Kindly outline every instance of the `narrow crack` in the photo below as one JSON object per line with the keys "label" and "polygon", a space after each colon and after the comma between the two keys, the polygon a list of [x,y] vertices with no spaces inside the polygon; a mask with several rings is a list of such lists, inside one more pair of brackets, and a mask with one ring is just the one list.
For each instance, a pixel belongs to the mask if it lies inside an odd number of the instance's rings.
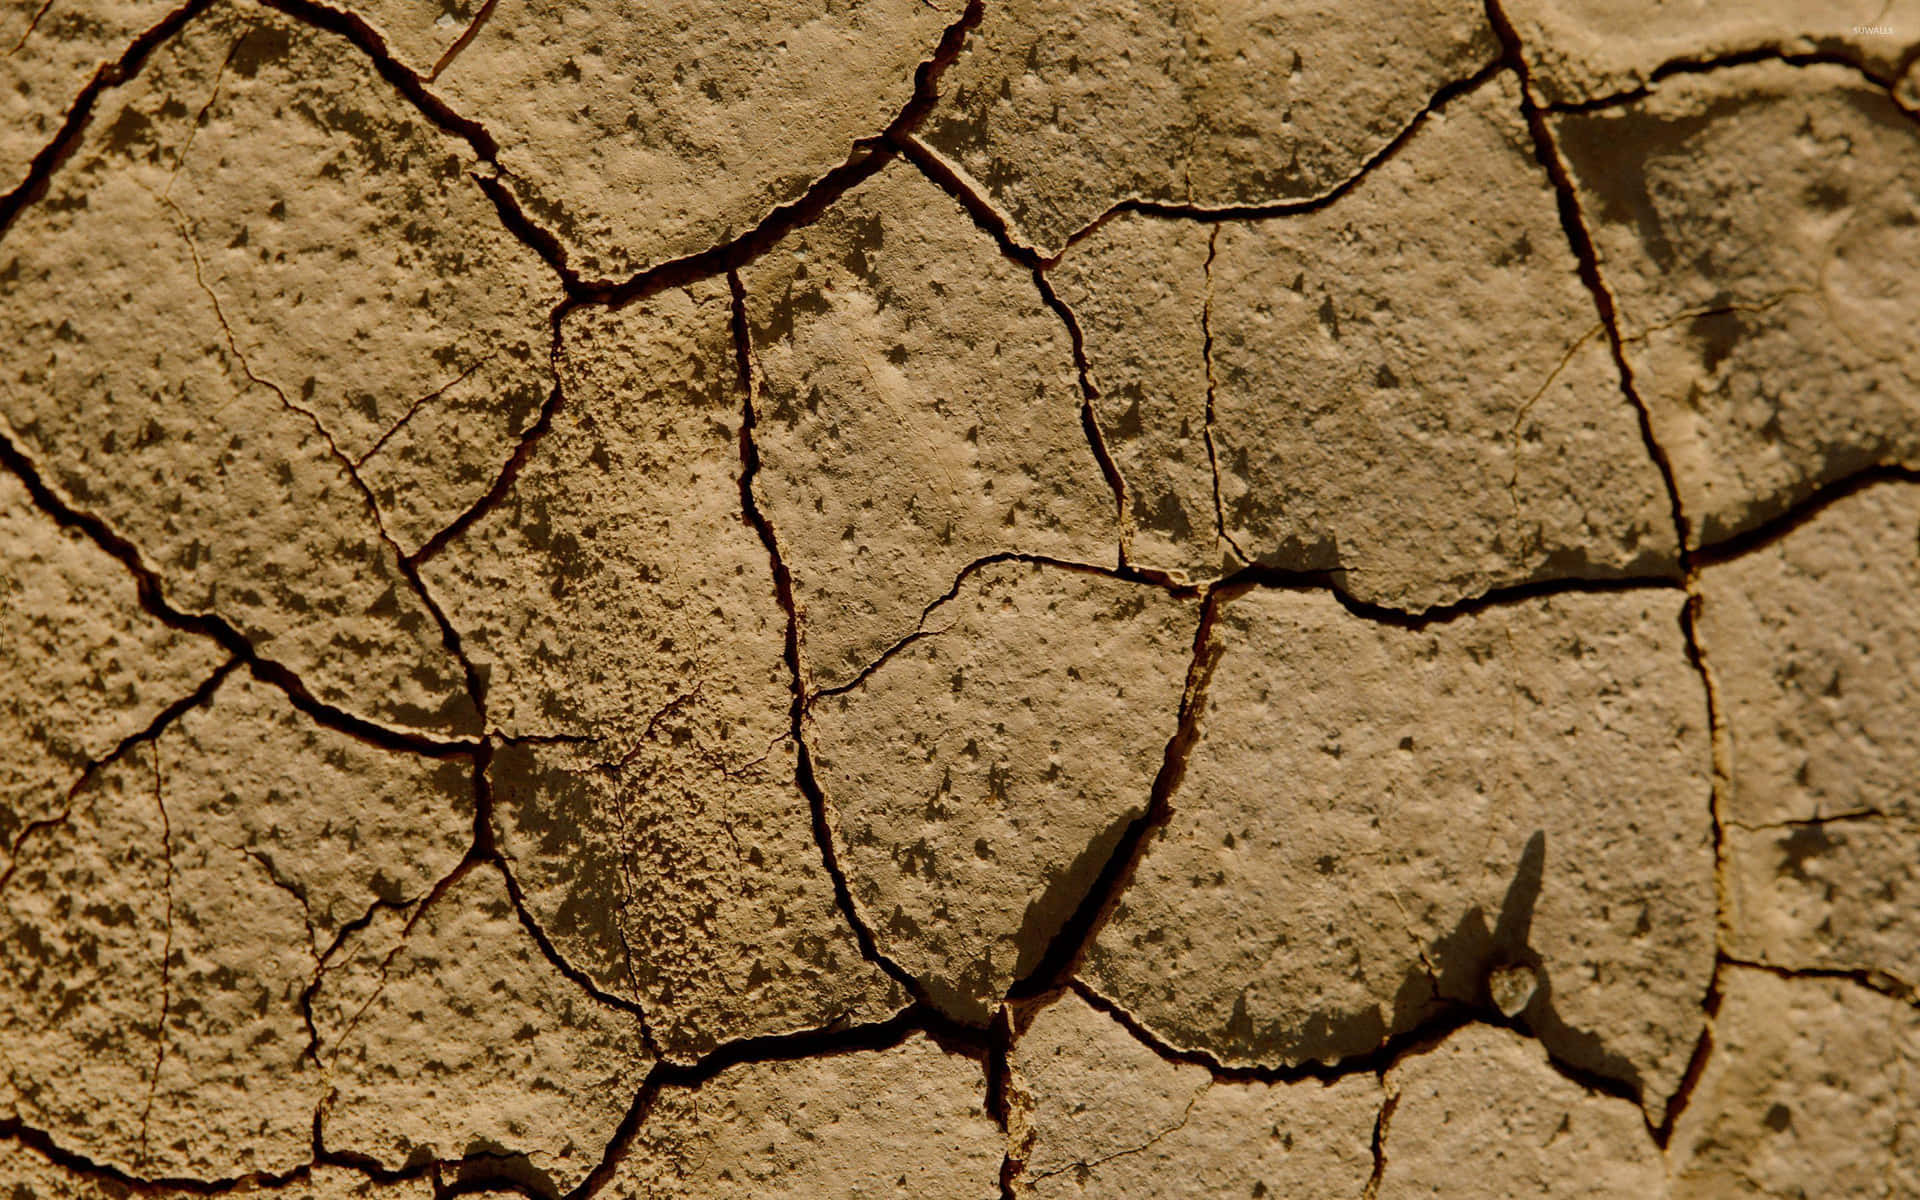
{"label": "narrow crack", "polygon": [[[138,1195],[163,1200],[181,1195],[222,1196],[237,1193],[274,1193],[310,1181],[318,1167],[328,1167],[351,1171],[378,1185],[423,1181],[433,1183],[441,1173],[451,1170],[457,1176],[454,1184],[436,1188],[436,1197],[463,1193],[512,1191],[536,1200],[553,1200],[499,1164],[524,1163],[526,1155],[475,1150],[456,1158],[424,1158],[410,1161],[400,1168],[388,1168],[369,1155],[326,1148],[320,1127],[325,1101],[315,1115],[311,1160],[282,1171],[256,1171],[218,1178],[183,1176],[140,1176],[61,1146],[52,1135],[17,1118],[0,1119],[0,1138],[24,1147],[64,1171]],[[570,1191],[564,1200],[585,1200],[605,1178],[596,1176]],[[630,1137],[633,1130],[623,1128],[624,1135]]]}
{"label": "narrow crack", "polygon": [[1811,979],[1849,982],[1912,1007],[1920,1008],[1920,989],[1889,972],[1878,968],[1811,967],[1793,967],[1756,960],[1741,959],[1723,951],[1718,956],[1722,965],[1764,972],[1782,979]]}
{"label": "narrow crack", "polygon": [[1177,597],[1190,598],[1201,596],[1204,592],[1199,586],[1178,582],[1155,572],[1127,566],[1107,566],[1019,551],[999,551],[970,561],[959,570],[948,589],[925,605],[914,630],[898,639],[844,682],[816,688],[807,694],[809,708],[816,700],[842,695],[855,690],[885,664],[917,641],[946,633],[946,628],[927,629],[926,622],[942,607],[956,598],[968,579],[991,566],[1010,563],[1021,563],[1086,574],[1161,589]]}
{"label": "narrow crack", "polygon": [[847,694],[860,688],[868,679],[900,653],[920,640],[940,637],[949,631],[952,626],[930,629],[925,627],[925,622],[935,609],[952,599],[957,592],[965,575],[976,564],[969,564],[957,579],[952,591],[931,603],[921,617],[921,623],[916,629],[899,639],[866,664],[853,676],[844,682],[814,689],[807,695],[806,706],[810,710],[817,701]]}
{"label": "narrow crack", "polygon": [[1032,280],[1043,302],[1060,319],[1068,334],[1070,351],[1081,393],[1080,420],[1087,444],[1114,498],[1117,536],[1116,561],[1121,568],[1129,567],[1132,520],[1125,482],[1099,425],[1095,405],[1099,395],[1086,350],[1084,332],[1071,308],[1059,297],[1043,270],[1037,265],[1031,268]]}
{"label": "narrow crack", "polygon": [[[636,842],[636,824],[628,805],[625,791],[617,777],[611,790],[620,830],[619,865],[620,875],[626,891],[621,904],[630,904],[641,892],[634,875],[634,862],[638,849]],[[634,951],[621,913],[615,913],[611,919],[622,950],[622,962],[629,988],[636,1004],[642,1003],[644,995]],[[632,754],[640,750],[637,744]],[[616,774],[622,769],[614,768]]]}
{"label": "narrow crack", "polygon": [[25,1147],[60,1169],[89,1179],[102,1181],[137,1195],[151,1196],[158,1200],[181,1193],[192,1195],[220,1195],[240,1190],[270,1191],[306,1180],[311,1176],[312,1164],[303,1164],[282,1172],[254,1172],[232,1177],[210,1180],[188,1177],[141,1177],[63,1147],[47,1132],[35,1128],[16,1118],[0,1120],[0,1137]]}
{"label": "narrow crack", "polygon": [[[382,958],[377,971],[377,981],[338,1032],[336,1047],[350,1036],[383,993],[393,963],[405,950],[415,928],[431,909],[439,901],[473,869],[487,861],[476,849],[471,849],[450,871],[433,885],[403,923],[393,945]],[[344,928],[322,961],[322,966],[305,998],[309,1004],[321,985],[325,964],[345,942],[352,929]],[[320,1061],[318,1053],[320,1041],[316,1030],[309,1052],[316,1062]],[[360,921],[357,928],[365,928],[381,906],[376,905],[368,910],[365,921]],[[315,1144],[319,1144],[319,1114],[316,1114]]]}
{"label": "narrow crack", "polygon": [[1205,1050],[1176,1047],[1161,1038],[1130,1012],[1077,977],[1063,985],[1089,1005],[1115,1021],[1139,1043],[1170,1063],[1202,1066],[1220,1083],[1294,1084],[1311,1081],[1326,1084],[1370,1074],[1380,1078],[1409,1057],[1432,1048],[1460,1030],[1473,1025],[1487,1025],[1503,1029],[1539,1044],[1552,1071],[1590,1095],[1618,1100],[1641,1108],[1641,1097],[1633,1086],[1563,1060],[1522,1022],[1502,1016],[1497,1010],[1459,1001],[1443,1000],[1424,1021],[1386,1038],[1374,1049],[1330,1062],[1310,1060],[1287,1066],[1229,1065]]}
{"label": "narrow crack", "polygon": [[1653,1130],[1653,1140],[1663,1150],[1667,1149],[1681,1115],[1689,1105],[1714,1050],[1713,1026],[1719,1012],[1722,997],[1721,982],[1721,963],[1717,958],[1703,1005],[1704,1022],[1680,1079],[1667,1103],[1663,1122]]}
{"label": "narrow crack", "polygon": [[697,1088],[724,1071],[737,1066],[799,1061],[839,1054],[896,1049],[912,1036],[925,1034],[947,1052],[961,1054],[984,1064],[992,1051],[994,1035],[991,1029],[964,1024],[926,1004],[916,1002],[885,1020],[850,1026],[832,1024],[798,1032],[744,1037],[720,1045],[690,1063],[658,1062],[649,1075],[649,1083],[662,1087]]}
{"label": "narrow crack", "polygon": [[[160,199],[171,206],[171,193],[181,171],[213,106],[218,100],[226,75],[241,47],[259,28],[257,23],[248,20],[245,28],[234,40],[216,71],[207,98],[197,110],[193,119],[188,125],[186,139],[174,157],[174,163],[169,173],[167,183],[159,195]],[[198,265],[196,252],[196,275]]]}
{"label": "narrow crack", "polygon": [[1510,427],[1508,439],[1512,470],[1507,481],[1507,489],[1513,514],[1516,545],[1526,550],[1526,540],[1523,534],[1523,510],[1519,500],[1520,459],[1523,428],[1534,409],[1573,360],[1577,353],[1596,335],[1604,331],[1604,323],[1597,322],[1571,344],[1542,383],[1517,410]]}
{"label": "narrow crack", "polygon": [[[224,847],[258,867],[271,885],[292,897],[300,906],[307,935],[309,953],[314,961],[316,976],[321,966],[318,931],[314,921],[311,903],[305,888],[296,881],[283,876],[269,853],[245,845],[231,845]],[[309,1033],[314,1032],[309,1021]]]}
{"label": "narrow crack", "polygon": [[595,1001],[632,1016],[640,1026],[643,1040],[650,1054],[659,1057],[658,1045],[649,1025],[644,1007],[634,998],[624,997],[603,989],[582,970],[570,962],[560,951],[529,909],[523,892],[503,857],[495,850],[489,860],[502,874],[520,923],[553,967]]}
{"label": "narrow crack", "polygon": [[1875,464],[1852,472],[1815,488],[1777,514],[1756,524],[1703,545],[1692,552],[1691,557],[1696,568],[1704,568],[1729,562],[1778,543],[1815,521],[1831,506],[1873,486],[1884,483],[1920,484],[1920,467],[1897,464]]}
{"label": "narrow crack", "polygon": [[[533,424],[523,433],[487,491],[452,521],[431,536],[405,561],[411,569],[416,570],[439,554],[453,541],[496,508],[512,490],[521,472],[533,456],[539,444],[547,435],[564,404],[564,392],[557,379]],[[554,332],[554,357],[558,359],[560,338],[558,314],[556,314]]]}
{"label": "narrow crack", "polygon": [[37,832],[57,827],[68,819],[73,801],[99,772],[121,760],[139,745],[153,743],[174,721],[187,712],[206,704],[220,685],[240,664],[238,659],[230,657],[189,693],[164,707],[142,728],[124,737],[103,755],[84,764],[78,772],[66,795],[67,807],[54,816],[29,822],[13,841],[7,866],[0,874],[0,893],[4,892],[16,870],[21,852],[28,838]]}
{"label": "narrow crack", "polygon": [[1276,1085],[1310,1082],[1329,1084],[1365,1075],[1381,1076],[1409,1055],[1432,1048],[1460,1029],[1479,1022],[1482,1014],[1469,1005],[1448,1003],[1415,1027],[1387,1038],[1374,1050],[1327,1063],[1311,1059],[1291,1066],[1228,1065],[1208,1051],[1176,1047],[1161,1038],[1125,1008],[1076,977],[1064,986],[1088,1005],[1117,1023],[1137,1042],[1169,1063],[1203,1067],[1215,1082]]}
{"label": "narrow crack", "polygon": [[33,13],[26,28],[7,53],[7,57],[11,57],[21,50],[37,29],[41,21],[54,4],[55,0],[42,0]]}
{"label": "narrow crack", "polygon": [[1426,629],[1468,616],[1558,595],[1683,590],[1683,581],[1670,575],[1578,577],[1568,576],[1532,580],[1491,588],[1482,593],[1416,612],[1393,608],[1355,598],[1338,580],[1339,571],[1298,572],[1254,564],[1213,583],[1213,589],[1240,592],[1256,589],[1326,592],[1352,616],[1377,624],[1412,630]]}
{"label": "narrow crack", "polygon": [[1003,256],[1016,265],[1042,275],[1055,262],[1034,249],[1019,242],[1013,234],[1009,220],[973,181],[917,135],[904,135],[894,140],[894,148],[926,178],[960,205],[977,227],[993,239]]}
{"label": "narrow crack", "polygon": [[81,532],[97,547],[118,561],[132,576],[140,604],[147,613],[168,627],[212,640],[249,668],[253,677],[284,693],[296,708],[320,724],[387,750],[441,758],[474,752],[480,742],[391,728],[319,700],[290,668],[260,654],[246,634],[217,614],[186,612],[168,602],[158,574],[145,563],[137,547],[94,514],[75,508],[55,493],[35,464],[21,452],[7,431],[0,426],[0,465],[22,480],[36,506],[59,525]]}
{"label": "narrow crack", "polygon": [[154,196],[174,214],[176,229],[189,251],[196,286],[207,300],[220,327],[228,350],[248,381],[274,395],[284,409],[305,419],[328,447],[330,456],[342,466],[356,490],[360,493],[384,538],[386,534],[379,509],[370,490],[361,479],[350,456],[346,455],[331,432],[315,411],[294,402],[280,385],[257,374],[239,345],[237,337],[217,293],[205,279],[203,259],[192,231],[192,220],[179,204],[163,192]]}
{"label": "narrow crack", "polygon": [[1031,1177],[1036,1181],[1052,1178],[1072,1171],[1088,1170],[1119,1159],[1143,1153],[1188,1124],[1193,1110],[1212,1087],[1214,1080],[1208,1079],[1201,1084],[1190,1098],[1177,1121],[1153,1134],[1143,1143],[1112,1152],[1090,1160],[1080,1160],[1042,1172],[1037,1172]]}
{"label": "narrow crack", "polygon": [[344,38],[370,62],[377,73],[436,128],[465,142],[475,156],[488,170],[471,176],[493,203],[506,229],[543,259],[570,294],[584,286],[568,266],[557,237],[537,224],[498,178],[508,174],[498,161],[499,147],[492,135],[480,122],[462,116],[428,89],[424,80],[399,61],[371,25],[355,13],[339,10],[313,0],[260,0],[265,5],[305,25]]}
{"label": "narrow crack", "polygon": [[[4,894],[15,873],[28,842],[37,835],[48,833],[65,825],[71,817],[71,792],[68,803],[56,813],[31,820],[25,823],[10,845],[8,862],[4,871],[0,871],[0,896]],[[84,781],[84,776],[72,786],[76,793]]]}
{"label": "narrow crack", "polygon": [[466,380],[497,357],[498,351],[483,355],[452,379],[434,390],[413,400],[406,411],[363,453],[354,460],[355,468],[362,467],[383,449],[388,441],[406,427],[424,406],[442,397],[453,388]]}
{"label": "narrow crack", "polygon": [[938,101],[940,79],[965,47],[967,38],[985,14],[982,0],[969,0],[962,14],[944,29],[932,55],[916,66],[911,96],[880,133],[855,140],[846,159],[813,182],[801,196],[773,209],[752,228],[727,242],[649,267],[624,282],[577,283],[573,288],[576,302],[603,304],[617,308],[668,289],[737,270],[760,256],[794,230],[813,222],[846,193],[874,175],[898,155],[900,144],[919,128]]}
{"label": "narrow crack", "polygon": [[1172,796],[1183,778],[1190,752],[1199,737],[1199,716],[1219,649],[1212,635],[1221,605],[1220,592],[1210,589],[1202,603],[1195,628],[1192,653],[1174,726],[1143,811],[1123,831],[1095,879],[1026,977],[1014,983],[1007,994],[1014,999],[1029,998],[1060,989],[1072,978],[1122,893],[1128,887],[1153,835],[1172,819]]}
{"label": "narrow crack", "polygon": [[[1708,724],[1710,775],[1707,802],[1713,857],[1713,879],[1715,891],[1715,944],[1721,945],[1731,914],[1730,889],[1727,880],[1727,848],[1724,806],[1732,781],[1730,736],[1726,726],[1725,711],[1698,627],[1703,600],[1697,564],[1687,560],[1687,598],[1680,615],[1683,643],[1690,665],[1701,682]],[[1656,1142],[1664,1148],[1670,1139],[1679,1111],[1685,1107],[1712,1048],[1711,1027],[1720,1005],[1720,973],[1717,962],[1701,1002],[1705,1018],[1693,1052],[1673,1095],[1669,1096],[1663,1122],[1654,1132]]]}
{"label": "narrow crack", "polygon": [[1370,1175],[1362,1195],[1364,1200],[1376,1200],[1383,1182],[1388,1160],[1386,1152],[1386,1143],[1392,1118],[1399,1101],[1398,1093],[1390,1093],[1383,1100],[1377,1115],[1371,1139],[1371,1153],[1372,1163]]}
{"label": "narrow crack", "polygon": [[1117,563],[1123,567],[1130,566],[1132,521],[1123,478],[1098,425],[1094,402],[1097,396],[1088,373],[1078,325],[1063,302],[1059,301],[1043,276],[1036,272],[1035,277],[1048,304],[1061,314],[1069,329],[1082,390],[1080,417],[1083,434],[1107,484],[1113,493],[1116,511]]}
{"label": "narrow crack", "polygon": [[1875,807],[1866,807],[1828,814],[1819,814],[1811,817],[1765,822],[1746,822],[1727,820],[1723,822],[1725,827],[1751,833],[1797,829],[1818,828],[1829,824],[1891,820],[1896,819],[1894,815]]}
{"label": "narrow crack", "polygon": [[276,396],[284,408],[305,418],[328,447],[329,452],[360,496],[383,544],[387,547],[400,574],[435,623],[443,646],[459,667],[482,729],[487,728],[483,675],[465,653],[458,631],[426,587],[417,567],[389,531],[375,494],[359,473],[355,461],[349,457],[315,411],[294,402],[280,385],[255,373],[241,349],[218,296],[203,276],[203,262],[186,213],[164,194],[158,198],[174,213],[192,258],[195,281],[211,305],[231,353],[247,379]]}
{"label": "narrow crack", "polygon": [[456,39],[436,61],[425,78],[425,82],[432,83],[445,71],[474,40],[491,17],[497,5],[497,0],[484,0],[476,14]]}
{"label": "narrow crack", "polygon": [[1768,312],[1790,299],[1802,296],[1816,296],[1814,289],[1803,287],[1792,287],[1763,302],[1745,303],[1723,303],[1684,312],[1633,334],[1623,335],[1623,342],[1644,343],[1650,340],[1653,334],[1708,317],[1739,314],[1759,314]]}
{"label": "narrow crack", "polygon": [[1047,261],[1014,239],[1004,216],[946,160],[917,137],[901,136],[894,145],[929,181],[959,203],[978,228],[989,235],[1007,260],[1029,271],[1042,303],[1057,316],[1066,330],[1081,397],[1080,419],[1088,447],[1114,497],[1118,541],[1117,562],[1123,568],[1129,566],[1132,523],[1125,482],[1099,427],[1095,405],[1099,395],[1086,352],[1084,332],[1071,308],[1058,295],[1046,274]]}
{"label": "narrow crack", "polygon": [[1590,293],[1607,334],[1623,397],[1636,415],[1643,444],[1660,475],[1667,496],[1681,565],[1686,570],[1690,531],[1671,460],[1654,433],[1650,411],[1635,387],[1633,371],[1626,357],[1616,302],[1600,271],[1598,252],[1584,220],[1577,189],[1556,145],[1547,118],[1535,99],[1530,69],[1518,33],[1497,0],[1486,0],[1487,17],[1503,48],[1503,62],[1519,79],[1521,112],[1533,141],[1535,158],[1548,175],[1554,191],[1563,230],[1576,257],[1580,277]]}
{"label": "narrow crack", "polygon": [[[1683,643],[1690,666],[1701,682],[1708,726],[1709,748],[1709,783],[1708,812],[1710,822],[1715,896],[1715,945],[1721,945],[1730,926],[1731,890],[1728,880],[1726,799],[1731,793],[1733,775],[1731,733],[1727,727],[1726,712],[1700,631],[1704,596],[1698,564],[1690,562],[1686,582],[1687,598],[1680,615]],[[1718,1008],[1718,970],[1710,980],[1703,1005],[1710,1014]]]}
{"label": "narrow crack", "polygon": [[999,1174],[1000,1200],[1014,1200],[1017,1194],[1016,1183],[1023,1171],[1026,1151],[1030,1148],[1030,1135],[1025,1146],[1015,1147],[1013,1079],[1011,1056],[1016,1037],[1011,1007],[1003,1004],[997,1008],[989,1028],[985,1062],[986,1070],[985,1110],[998,1126],[1006,1141]]}
{"label": "narrow crack", "polygon": [[[312,980],[300,990],[300,1013],[307,1026],[307,1045],[301,1054],[321,1069],[321,1032],[313,1019],[313,1001],[318,996],[332,962],[355,933],[361,933],[383,912],[407,912],[407,920],[402,926],[411,929],[415,917],[429,900],[444,892],[460,876],[465,876],[470,865],[466,857],[461,859],[444,879],[438,879],[420,895],[390,900],[375,896],[364,910],[334,930],[334,937],[316,957]],[[386,974],[386,962],[382,962],[382,980]]]}
{"label": "narrow crack", "polygon": [[1666,61],[1647,74],[1647,83],[1617,92],[1581,100],[1551,103],[1543,106],[1545,111],[1556,114],[1575,114],[1595,112],[1636,103],[1649,97],[1660,82],[1676,76],[1707,74],[1727,69],[1767,62],[1776,62],[1795,67],[1834,66],[1850,69],[1870,84],[1892,93],[1903,73],[1898,69],[1889,75],[1878,72],[1838,39],[1833,39],[1839,48],[1808,51],[1793,51],[1777,44],[1760,46],[1733,53],[1710,56],[1684,56]]}
{"label": "narrow crack", "polygon": [[484,740],[474,757],[474,840],[468,858],[492,865],[501,875],[518,920],[543,955],[556,970],[595,1001],[632,1016],[640,1026],[643,1041],[650,1053],[659,1054],[644,1007],[634,998],[623,997],[602,988],[590,976],[565,957],[532,912],[507,857],[498,844],[494,814],[495,802],[489,773],[494,745]]}
{"label": "narrow crack", "polygon": [[722,1073],[735,1067],[802,1061],[836,1055],[897,1049],[915,1035],[927,1035],[948,1053],[957,1053],[986,1062],[993,1052],[992,1032],[959,1023],[928,1005],[917,1002],[886,1020],[850,1026],[837,1021],[815,1028],[789,1033],[750,1036],[723,1043],[688,1063],[658,1059],[643,1082],[631,1106],[603,1152],[602,1161],[563,1200],[586,1200],[606,1186],[624,1161],[660,1094],[668,1089],[697,1090]]}
{"label": "narrow crack", "polygon": [[320,1059],[321,1039],[314,1013],[314,1004],[332,962],[354,935],[365,930],[381,911],[402,912],[423,902],[425,895],[390,900],[376,897],[363,911],[340,926],[325,949],[317,952],[313,976],[302,989],[299,1004],[309,1041],[301,1055],[317,1067],[326,1068]]}
{"label": "narrow crack", "polygon": [[1209,231],[1207,254],[1203,265],[1204,295],[1201,317],[1202,351],[1206,388],[1202,433],[1210,470],[1217,536],[1243,564],[1254,562],[1256,556],[1249,555],[1228,532],[1225,521],[1220,472],[1215,435],[1217,383],[1215,371],[1214,338],[1212,323],[1214,296],[1213,269],[1216,257],[1219,226],[1215,224]]}
{"label": "narrow crack", "polygon": [[[1723,869],[1725,846],[1721,811],[1725,746],[1722,710],[1697,627],[1701,598],[1698,568],[1691,545],[1695,533],[1684,507],[1673,462],[1654,431],[1651,411],[1636,387],[1633,370],[1627,358],[1618,307],[1602,273],[1599,255],[1582,210],[1578,191],[1558,148],[1546,113],[1539,104],[1522,40],[1498,0],[1485,0],[1488,19],[1500,41],[1506,61],[1519,79],[1521,111],[1534,144],[1535,156],[1553,186],[1562,226],[1607,336],[1623,396],[1634,412],[1646,452],[1658,471],[1667,497],[1676,544],[1676,562],[1686,597],[1680,613],[1680,630],[1687,661],[1700,682],[1709,742],[1710,776],[1705,804],[1712,837],[1717,929],[1724,928],[1728,911]],[[1701,1000],[1703,1012],[1717,1008],[1717,971]],[[1659,1127],[1651,1127],[1657,1142],[1670,1136],[1673,1116],[1670,1110]],[[1696,1042],[1695,1057],[1703,1056],[1710,1042]]]}
{"label": "narrow crack", "polygon": [[731,302],[731,323],[742,406],[739,440],[741,463],[739,487],[743,518],[756,533],[767,552],[776,599],[786,617],[783,654],[790,676],[790,733],[796,752],[796,785],[808,801],[813,834],[840,911],[849,926],[862,955],[901,985],[918,1002],[926,1000],[923,986],[904,967],[880,950],[876,936],[859,911],[837,853],[828,801],[814,774],[809,746],[805,739],[807,696],[801,650],[802,626],[791,577],[770,519],[761,511],[752,488],[762,465],[754,435],[757,427],[755,373],[748,325],[745,288],[736,271],[727,271]]}
{"label": "narrow crack", "polygon": [[1252,220],[1305,214],[1324,210],[1351,192],[1381,166],[1402,151],[1428,119],[1436,115],[1450,103],[1481,88],[1499,75],[1506,66],[1505,58],[1496,58],[1466,77],[1443,84],[1391,140],[1360,163],[1352,173],[1320,193],[1300,199],[1251,204],[1207,206],[1130,198],[1120,201],[1067,238],[1060,253],[1040,260],[1048,268],[1058,264],[1073,247],[1113,220],[1128,213],[1209,223]]}
{"label": "narrow crack", "polygon": [[132,41],[119,59],[98,69],[67,110],[57,134],[31,159],[26,180],[0,199],[0,239],[8,232],[19,213],[44,195],[54,173],[71,154],[91,121],[92,111],[101,94],[136,77],[154,51],[180,31],[190,21],[213,5],[214,0],[188,0]]}

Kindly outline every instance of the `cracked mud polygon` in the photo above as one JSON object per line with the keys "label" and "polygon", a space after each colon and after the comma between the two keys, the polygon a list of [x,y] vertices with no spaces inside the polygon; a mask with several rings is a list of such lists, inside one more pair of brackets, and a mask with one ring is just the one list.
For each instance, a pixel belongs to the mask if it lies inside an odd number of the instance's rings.
{"label": "cracked mud polygon", "polygon": [[0,38],[0,1188],[4,1200],[941,1197],[1920,1197],[1920,4],[1910,0],[1423,0],[1415,5],[1024,0],[5,0]]}

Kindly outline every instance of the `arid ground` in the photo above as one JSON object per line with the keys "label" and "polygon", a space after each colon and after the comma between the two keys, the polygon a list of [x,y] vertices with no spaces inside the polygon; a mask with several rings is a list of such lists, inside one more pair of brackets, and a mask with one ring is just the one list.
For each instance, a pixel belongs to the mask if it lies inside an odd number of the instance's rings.
{"label": "arid ground", "polygon": [[0,1200],[946,1198],[1920,1197],[1920,0],[87,0],[3,0],[0,75]]}

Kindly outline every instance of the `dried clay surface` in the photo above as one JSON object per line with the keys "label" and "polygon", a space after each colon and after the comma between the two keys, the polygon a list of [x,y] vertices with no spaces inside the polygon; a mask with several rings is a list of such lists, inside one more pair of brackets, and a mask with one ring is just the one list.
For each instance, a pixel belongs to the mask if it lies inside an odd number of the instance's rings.
{"label": "dried clay surface", "polygon": [[1176,3],[1169,0],[1021,0],[990,6],[951,71],[952,98],[926,122],[925,140],[977,183],[1020,231],[1021,240],[1050,254],[1113,207],[1129,201],[1222,208],[1310,198],[1332,192],[1389,144],[1444,86],[1468,77],[1495,58],[1496,42],[1482,6],[1460,0],[1425,0],[1393,11],[1332,3]]}
{"label": "dried clay surface", "polygon": [[1910,666],[1920,659],[1920,626],[1911,601],[1920,591],[1920,482],[1877,483],[1835,501],[1806,523],[1747,556],[1712,566],[1703,574],[1702,639],[1712,660],[1725,726],[1729,773],[1723,806],[1730,951],[1740,958],[1789,967],[1876,971],[1903,981],[1920,980],[1920,917],[1912,910],[1920,826],[1913,781],[1920,772],[1920,733],[1906,716],[1920,703],[1920,683]]}
{"label": "dried clay surface", "polygon": [[1652,1111],[1677,1087],[1702,1024],[1700,1004],[1714,967],[1710,754],[1706,703],[1682,648],[1678,597],[1667,588],[1525,601],[1412,630],[1363,621],[1323,594],[1261,590],[1229,599],[1214,630],[1218,650],[1169,822],[1155,834],[1086,963],[1090,983],[1169,1042],[1235,1065],[1286,1066],[1367,1054],[1448,1003],[1492,1004],[1486,976],[1502,964],[1526,965],[1539,984],[1517,1017],[1567,1061],[1637,1083]]}
{"label": "dried clay surface", "polygon": [[1367,1072],[1337,1081],[1262,1082],[1217,1080],[1203,1065],[1169,1062],[1111,1018],[1070,993],[1032,1017],[1010,1060],[1010,1139],[1022,1162],[1015,1195],[1039,1197],[1098,1195],[1135,1200],[1186,1195],[1363,1195],[1374,1162],[1368,1145],[1386,1097],[1379,1079]]}
{"label": "dried clay surface", "polygon": [[1910,0],[1423,0],[1411,5],[1024,0],[7,0],[0,39],[0,1200],[812,1200],[1920,1197],[1920,7]]}
{"label": "dried clay surface", "polygon": [[1667,454],[1695,544],[1721,539],[1776,516],[1820,487],[1874,465],[1920,466],[1920,333],[1912,319],[1920,282],[1908,267],[1920,257],[1920,146],[1913,121],[1882,90],[1845,67],[1764,62],[1712,74],[1673,77],[1643,101],[1557,121],[1557,132],[1593,228],[1602,277],[1616,299],[1624,351],[1658,443]]}
{"label": "dried clay surface", "polygon": [[1203,224],[1142,214],[1112,220],[1061,262],[1061,296],[1083,324],[1099,419],[1130,497],[1135,561],[1201,578],[1241,560],[1293,570],[1333,572],[1353,596],[1415,612],[1529,579],[1647,574],[1671,568],[1675,548],[1668,505],[1558,220],[1552,184],[1535,159],[1511,73],[1503,73],[1420,122],[1402,151],[1322,209],[1252,221]]}

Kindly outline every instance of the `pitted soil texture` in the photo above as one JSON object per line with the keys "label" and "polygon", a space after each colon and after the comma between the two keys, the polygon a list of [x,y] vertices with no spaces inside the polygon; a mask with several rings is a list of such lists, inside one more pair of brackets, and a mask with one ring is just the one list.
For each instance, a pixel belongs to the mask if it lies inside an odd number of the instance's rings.
{"label": "pitted soil texture", "polygon": [[3,1200],[945,1198],[1920,1197],[1920,4],[1910,0],[1423,0],[1409,5],[1149,0],[7,0],[0,31],[0,1190]]}

